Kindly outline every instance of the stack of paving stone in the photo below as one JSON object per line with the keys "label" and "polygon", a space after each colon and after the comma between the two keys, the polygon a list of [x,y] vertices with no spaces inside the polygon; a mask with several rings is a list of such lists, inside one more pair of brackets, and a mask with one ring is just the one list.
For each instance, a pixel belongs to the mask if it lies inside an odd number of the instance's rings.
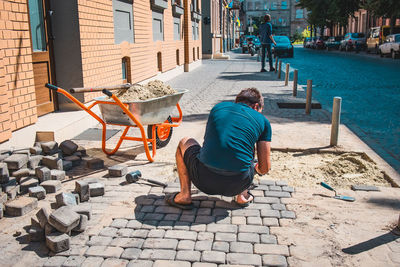
{"label": "stack of paving stone", "polygon": [[[0,192],[0,218],[3,218],[3,211],[10,216],[22,216],[31,210],[26,208],[22,209],[21,205],[27,204],[34,209],[38,202],[30,199],[35,198],[40,201],[45,198],[47,193],[55,193],[61,189],[61,181],[67,177],[65,171],[70,170],[84,162],[87,168],[94,169],[104,168],[104,162],[100,159],[87,157],[86,150],[70,140],[66,140],[59,144],[55,141],[43,142],[38,142],[32,147],[15,151],[9,150],[0,152],[0,183],[3,192]],[[29,194],[30,198],[25,198],[20,201],[13,203],[18,195]],[[101,191],[101,186],[94,184],[92,186],[95,193]]]}

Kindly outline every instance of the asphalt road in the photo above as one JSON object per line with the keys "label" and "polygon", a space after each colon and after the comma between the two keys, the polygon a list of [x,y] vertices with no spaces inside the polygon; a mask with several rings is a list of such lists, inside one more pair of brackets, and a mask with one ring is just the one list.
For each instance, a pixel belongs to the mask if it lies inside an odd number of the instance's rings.
{"label": "asphalt road", "polygon": [[295,47],[295,58],[285,58],[281,60],[290,63],[291,68],[299,69],[299,83],[305,85],[308,79],[313,79],[313,98],[322,103],[324,109],[331,111],[334,96],[342,96],[342,110],[341,121],[352,130],[395,169],[400,173],[400,59],[394,60],[390,58],[381,58],[375,55],[368,55],[364,53],[357,54],[353,52],[319,51]]}

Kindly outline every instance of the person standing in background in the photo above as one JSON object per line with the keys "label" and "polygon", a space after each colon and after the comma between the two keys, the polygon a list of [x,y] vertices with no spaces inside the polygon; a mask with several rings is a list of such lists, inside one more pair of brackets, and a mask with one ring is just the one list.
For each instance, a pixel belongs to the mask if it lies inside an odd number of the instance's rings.
{"label": "person standing in background", "polygon": [[273,67],[272,59],[271,48],[272,43],[276,45],[276,43],[273,37],[272,32],[272,24],[270,23],[271,19],[271,16],[267,13],[264,17],[264,23],[260,25],[260,37],[262,53],[261,62],[261,72],[266,72],[265,67],[266,55],[266,51],[268,52],[269,66],[269,71],[271,72],[276,70]]}

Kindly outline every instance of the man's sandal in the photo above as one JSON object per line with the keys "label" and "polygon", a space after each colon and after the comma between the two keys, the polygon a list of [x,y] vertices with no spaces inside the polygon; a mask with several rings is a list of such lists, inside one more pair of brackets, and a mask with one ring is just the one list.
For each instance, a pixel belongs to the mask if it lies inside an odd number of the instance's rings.
{"label": "man's sandal", "polygon": [[165,197],[165,202],[171,206],[179,208],[185,210],[190,210],[194,208],[194,205],[192,203],[188,204],[182,204],[175,202],[175,199],[176,195],[180,192],[177,192]]}
{"label": "man's sandal", "polygon": [[[249,192],[248,191],[249,197],[250,198],[246,199],[244,198],[242,194],[238,195],[234,197],[234,200],[237,205],[241,207],[248,207],[250,203],[252,203],[254,200],[254,195]],[[240,197],[242,201],[246,201],[247,202],[239,203],[238,201],[238,197]]]}

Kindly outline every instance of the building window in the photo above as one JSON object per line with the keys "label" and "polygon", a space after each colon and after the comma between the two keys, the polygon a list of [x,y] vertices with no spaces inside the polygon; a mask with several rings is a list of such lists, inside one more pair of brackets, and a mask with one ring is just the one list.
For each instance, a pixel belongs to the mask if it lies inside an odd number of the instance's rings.
{"label": "building window", "polygon": [[276,10],[277,8],[277,2],[272,2],[271,5],[271,10]]}
{"label": "building window", "polygon": [[286,10],[288,8],[287,1],[282,1],[281,4],[281,9],[282,9]]}
{"label": "building window", "polygon": [[30,24],[31,28],[32,46],[34,52],[41,51],[47,51],[46,44],[45,29],[44,25],[43,12],[42,0],[29,0],[29,6]]}
{"label": "building window", "polygon": [[174,17],[173,19],[174,21],[174,40],[181,40],[181,19],[179,18]]}
{"label": "building window", "polygon": [[163,13],[160,13],[156,11],[153,11],[152,14],[153,22],[152,20],[153,36],[153,41],[163,41],[164,39],[164,32],[163,17]]}
{"label": "building window", "polygon": [[113,5],[114,27],[114,39],[116,44],[122,43],[122,42],[126,41],[130,43],[134,42],[133,16],[133,4],[132,0],[113,0]]}
{"label": "building window", "polygon": [[304,14],[303,9],[297,9],[296,12],[296,19],[300,19],[304,18]]}
{"label": "building window", "polygon": [[130,83],[131,81],[131,72],[130,63],[130,59],[129,57],[126,57],[122,58],[122,77],[123,83]]}

